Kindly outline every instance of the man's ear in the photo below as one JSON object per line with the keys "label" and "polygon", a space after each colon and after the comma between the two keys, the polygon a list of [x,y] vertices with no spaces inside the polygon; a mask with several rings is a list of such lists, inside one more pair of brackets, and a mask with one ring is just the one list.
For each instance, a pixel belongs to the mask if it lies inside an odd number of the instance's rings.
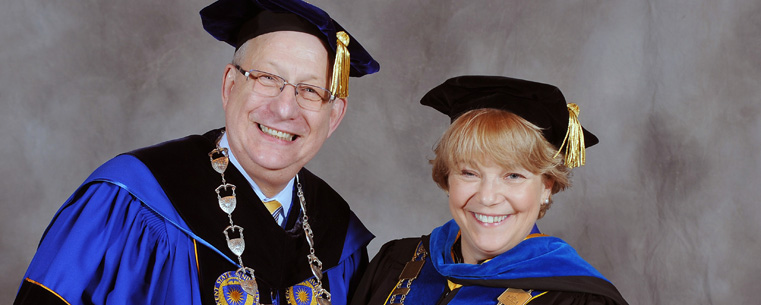
{"label": "man's ear", "polygon": [[226,107],[232,91],[234,87],[235,83],[235,78],[237,73],[237,68],[231,64],[227,64],[223,75],[222,86],[222,96],[223,107]]}
{"label": "man's ear", "polygon": [[347,107],[347,102],[346,98],[336,98],[332,103],[331,107],[330,120],[330,129],[328,134],[328,138],[338,126],[342,120],[345,114]]}

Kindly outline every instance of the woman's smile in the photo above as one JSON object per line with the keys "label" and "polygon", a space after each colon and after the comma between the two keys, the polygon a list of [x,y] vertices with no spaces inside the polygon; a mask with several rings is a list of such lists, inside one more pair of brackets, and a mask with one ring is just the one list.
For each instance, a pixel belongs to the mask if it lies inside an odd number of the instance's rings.
{"label": "woman's smile", "polygon": [[494,216],[476,213],[472,211],[472,213],[476,219],[477,220],[482,223],[487,224],[499,224],[503,221],[508,218],[509,215],[502,215]]}

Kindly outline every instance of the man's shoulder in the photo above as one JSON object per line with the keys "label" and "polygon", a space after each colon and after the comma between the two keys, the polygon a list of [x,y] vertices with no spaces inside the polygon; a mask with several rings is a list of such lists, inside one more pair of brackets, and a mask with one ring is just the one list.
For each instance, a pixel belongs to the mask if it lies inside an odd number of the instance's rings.
{"label": "man's shoulder", "polygon": [[128,192],[136,199],[143,204],[147,205],[154,211],[164,215],[174,215],[173,209],[167,200],[166,195],[163,191],[151,170],[140,160],[133,155],[122,154],[108,161],[99,167],[88,177],[69,201],[76,197],[82,192],[86,191],[92,185],[96,185],[105,183],[115,186]]}
{"label": "man's shoulder", "polygon": [[160,163],[184,161],[188,158],[197,158],[199,154],[194,154],[193,152],[203,153],[200,156],[204,156],[215,147],[215,140],[223,133],[223,129],[216,129],[201,135],[191,135],[184,137],[167,141],[161,143],[127,152],[124,154],[133,155],[147,163]]}
{"label": "man's shoulder", "polygon": [[348,210],[348,204],[337,191],[336,191],[324,180],[306,168],[302,168],[298,173],[299,181],[303,186],[304,193],[307,198],[312,197],[323,198],[346,207]]}
{"label": "man's shoulder", "polygon": [[210,166],[207,147],[213,146],[214,141],[209,139],[222,130],[214,130],[202,135],[192,135],[124,153],[113,158],[102,165],[92,173],[80,188],[80,192],[90,185],[96,183],[108,183],[126,190],[136,198],[156,211],[163,215],[171,215],[172,220],[176,218],[176,212],[172,203],[174,189],[191,190],[206,176],[206,171],[213,171]]}
{"label": "man's shoulder", "polygon": [[[218,183],[219,175],[214,172],[210,162],[209,152],[216,147],[215,141],[222,132],[221,128],[202,135],[192,135],[127,152],[123,155],[133,156],[145,165],[166,192],[171,195],[175,189],[182,192],[211,184]],[[210,179],[217,179],[212,181],[206,181]]]}

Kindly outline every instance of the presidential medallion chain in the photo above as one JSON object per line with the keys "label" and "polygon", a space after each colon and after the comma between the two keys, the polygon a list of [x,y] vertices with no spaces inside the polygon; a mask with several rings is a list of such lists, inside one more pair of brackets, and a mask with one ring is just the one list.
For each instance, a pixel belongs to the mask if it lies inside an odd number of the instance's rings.
{"label": "presidential medallion chain", "polygon": [[[242,255],[245,249],[245,242],[243,233],[244,229],[234,224],[232,216],[237,204],[236,194],[235,193],[236,186],[227,182],[225,178],[224,173],[229,163],[228,152],[227,148],[217,146],[209,155],[213,167],[221,176],[222,180],[222,184],[215,189],[218,199],[218,203],[220,207],[228,216],[230,225],[223,230],[228,247],[237,257],[240,268],[235,271],[235,275],[239,282],[240,286],[246,293],[254,298],[254,304],[259,305],[258,291],[258,287],[254,273],[254,269],[249,267],[245,267],[242,259]],[[229,235],[236,233],[237,230],[238,237],[232,237]]]}
{"label": "presidential medallion chain", "polygon": [[318,305],[331,305],[331,295],[327,290],[323,288],[321,278],[322,280],[322,263],[315,254],[313,232],[308,222],[308,219],[306,207],[306,202],[298,175],[296,175],[297,195],[303,213],[302,220],[302,225],[310,250],[309,256],[307,256],[310,268],[316,280],[316,284],[314,288],[316,293]]}
{"label": "presidential medallion chain", "polygon": [[[258,288],[253,268],[246,267],[243,262],[242,255],[245,249],[245,242],[243,233],[244,229],[234,224],[232,216],[237,204],[236,193],[236,186],[227,182],[224,175],[229,163],[228,149],[218,146],[208,154],[213,168],[221,175],[222,183],[216,190],[219,207],[228,215],[229,225],[223,231],[230,251],[237,256],[240,267],[234,273],[235,277],[239,280],[240,286],[248,295],[254,297],[254,304],[259,305]],[[296,175],[297,194],[302,212],[302,225],[309,248],[309,253],[307,257],[308,263],[315,278],[314,295],[319,305],[331,305],[331,294],[322,285],[322,263],[316,255],[314,247],[314,235],[308,220],[305,198],[298,175]],[[235,237],[236,231],[238,237]]]}

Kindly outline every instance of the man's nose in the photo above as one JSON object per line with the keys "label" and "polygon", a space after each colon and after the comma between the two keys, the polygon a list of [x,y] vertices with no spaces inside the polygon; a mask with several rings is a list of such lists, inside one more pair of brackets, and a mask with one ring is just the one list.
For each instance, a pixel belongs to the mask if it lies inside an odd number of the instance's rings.
{"label": "man's nose", "polygon": [[297,93],[296,86],[289,83],[285,83],[281,91],[281,92],[271,104],[273,112],[279,115],[280,117],[285,119],[295,117],[299,111],[299,107],[297,99]]}

